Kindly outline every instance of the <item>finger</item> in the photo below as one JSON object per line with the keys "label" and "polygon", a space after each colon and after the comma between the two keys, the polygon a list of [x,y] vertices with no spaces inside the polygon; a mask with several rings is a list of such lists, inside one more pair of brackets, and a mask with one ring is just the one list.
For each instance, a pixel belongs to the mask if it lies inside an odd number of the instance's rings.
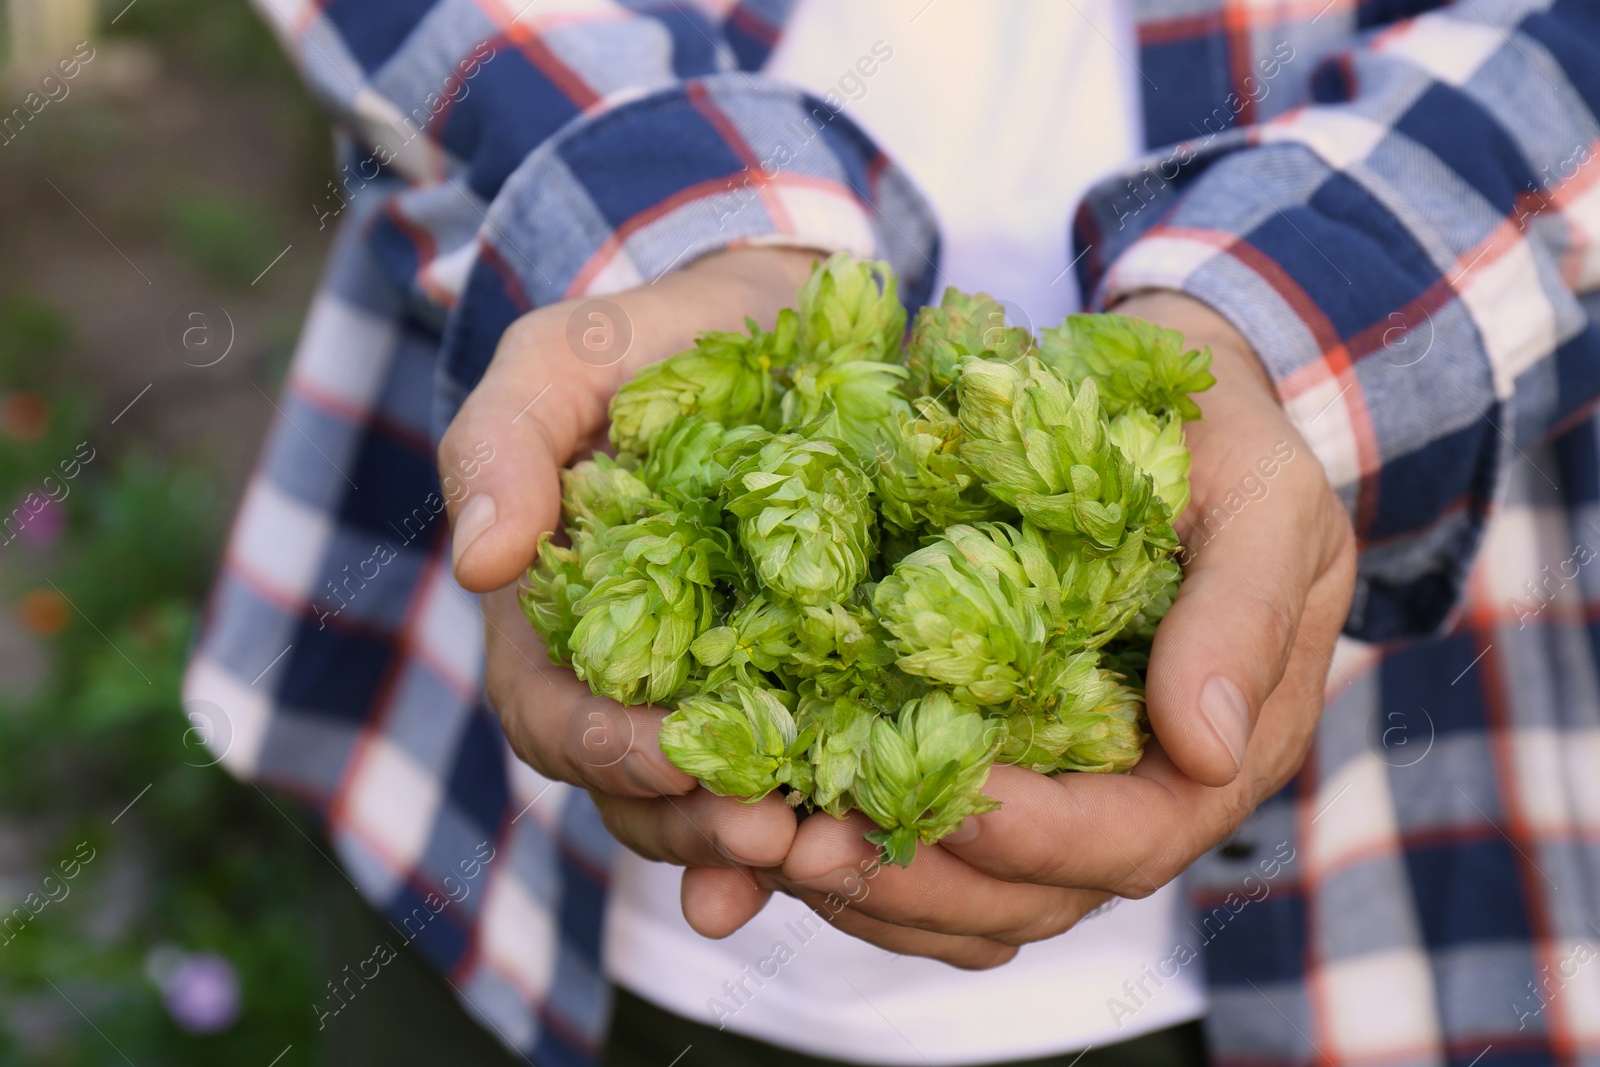
{"label": "finger", "polygon": [[1017,953],[1017,947],[979,937],[955,935],[918,929],[881,921],[859,912],[837,894],[818,892],[778,877],[777,883],[781,889],[807,905],[820,918],[841,931],[884,950],[899,955],[931,958],[961,969],[982,970],[999,966],[1011,960]]}
{"label": "finger", "polygon": [[598,379],[601,370],[578,360],[566,347],[557,314],[547,311],[526,316],[506,332],[491,368],[463,404],[440,443],[437,460],[452,531],[452,566],[458,582],[471,591],[485,592],[516,580],[532,561],[540,533],[557,528],[560,520],[559,470],[604,421],[606,388]]}
{"label": "finger", "polygon": [[1244,813],[1234,795],[1243,792],[1241,785],[1218,790],[1197,785],[1176,769],[1157,745],[1151,747],[1133,775],[1068,774],[1050,778],[1017,767],[994,767],[983,791],[1001,801],[1000,809],[976,817],[942,848],[973,868],[1001,881],[1088,889],[1134,899],[1146,897],[1178,875],[1199,854],[1223,837]]}
{"label": "finger", "polygon": [[1104,893],[1049,886],[1000,883],[939,846],[921,845],[911,866],[875,865],[875,850],[861,839],[872,823],[858,813],[843,821],[819,814],[803,822],[782,866],[785,879],[812,891],[835,894],[848,900],[852,910],[886,923],[960,936],[976,936],[1015,946],[1059,935],[1107,899]]}
{"label": "finger", "polygon": [[683,797],[635,798],[593,794],[607,828],[626,846],[646,858],[688,867],[774,867],[781,863],[795,836],[795,821],[792,811],[775,792],[752,805],[697,789]]}
{"label": "finger", "polygon": [[544,776],[612,795],[640,797],[686,794],[696,787],[695,779],[672,765],[658,745],[658,733],[666,711],[648,706],[625,707],[596,695],[567,669],[550,662],[541,642],[522,615],[512,587],[482,597],[486,627],[486,691],[514,753]]}
{"label": "finger", "polygon": [[1252,443],[1216,448],[1216,427],[1207,427],[1205,437],[1197,428],[1195,467],[1208,473],[1196,476],[1194,498],[1184,518],[1188,529],[1185,578],[1172,607],[1156,631],[1146,682],[1147,709],[1152,728],[1175,765],[1198,782],[1216,787],[1232,781],[1242,767],[1245,751],[1260,709],[1284,674],[1309,589],[1321,561],[1316,539],[1321,483],[1281,474],[1276,495],[1243,504],[1235,489],[1238,470],[1252,471],[1258,460]]}
{"label": "finger", "polygon": [[609,299],[575,299],[538,309],[515,321],[502,338],[489,367],[456,416],[441,442],[438,459],[452,530],[452,564],[458,583],[480,593],[512,582],[533,559],[538,536],[559,523],[559,470],[585,443],[603,435],[610,398],[641,367],[688,347],[701,330],[740,330],[748,315],[769,325],[807,274],[812,255],[797,250],[741,249],[710,256],[688,269]]}
{"label": "finger", "polygon": [[1253,735],[1246,769],[1234,785],[1244,785],[1253,797],[1264,797],[1276,792],[1296,771],[1316,732],[1319,716],[1315,713],[1323,704],[1330,671],[1335,670],[1331,658],[1332,647],[1347,615],[1354,570],[1354,554],[1351,550],[1346,557],[1338,559],[1314,584],[1299,623],[1294,646],[1284,677],[1264,706]]}
{"label": "finger", "polygon": [[681,904],[686,921],[701,936],[716,939],[727,937],[740,928],[764,908],[773,891],[769,882],[748,868],[689,868],[684,871],[681,887]]}

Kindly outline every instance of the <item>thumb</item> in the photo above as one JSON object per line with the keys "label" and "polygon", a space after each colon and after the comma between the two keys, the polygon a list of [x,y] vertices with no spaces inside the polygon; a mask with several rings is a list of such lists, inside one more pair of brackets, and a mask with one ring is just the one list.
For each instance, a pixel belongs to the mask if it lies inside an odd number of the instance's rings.
{"label": "thumb", "polygon": [[452,530],[452,567],[458,582],[469,591],[488,592],[515,581],[533,560],[540,534],[560,527],[560,470],[605,422],[601,394],[588,369],[566,353],[559,337],[551,337],[536,312],[509,330],[500,347],[515,346],[518,359],[495,361],[467,399],[439,443],[438,463]]}
{"label": "thumb", "polygon": [[1147,674],[1147,710],[1155,736],[1179,770],[1204,786],[1222,786],[1232,781],[1243,766],[1245,750],[1264,702],[1283,679],[1317,565],[1303,550],[1311,518],[1293,497],[1303,493],[1302,487],[1285,484],[1278,489],[1284,498],[1245,499],[1235,492],[1196,495],[1186,519],[1185,579],[1173,605],[1157,629]]}
{"label": "thumb", "polygon": [[[446,433],[439,450],[441,479],[455,479],[456,491],[444,485],[452,528],[452,567],[463,588],[486,593],[516,580],[534,558],[539,534],[557,528],[560,518],[559,470],[581,449],[594,445],[606,426],[608,400],[639,367],[688,347],[702,330],[740,329],[748,316],[770,325],[809,272],[815,253],[801,248],[752,247],[718,252],[652,283],[603,299],[574,299],[529,312],[507,329],[485,374]],[[474,472],[462,492],[463,474],[470,468]]]}

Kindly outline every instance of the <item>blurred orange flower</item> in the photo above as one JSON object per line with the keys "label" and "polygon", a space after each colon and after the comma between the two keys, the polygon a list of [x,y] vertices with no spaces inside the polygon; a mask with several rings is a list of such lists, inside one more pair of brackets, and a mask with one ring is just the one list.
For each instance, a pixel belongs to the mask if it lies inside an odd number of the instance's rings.
{"label": "blurred orange flower", "polygon": [[17,614],[23,626],[32,633],[46,637],[54,636],[62,631],[69,620],[69,608],[61,596],[50,589],[37,589],[25,595],[17,604]]}
{"label": "blurred orange flower", "polygon": [[18,392],[5,397],[0,403],[0,429],[16,440],[27,441],[40,437],[48,427],[50,416],[50,408],[46,399],[37,393],[27,392]]}

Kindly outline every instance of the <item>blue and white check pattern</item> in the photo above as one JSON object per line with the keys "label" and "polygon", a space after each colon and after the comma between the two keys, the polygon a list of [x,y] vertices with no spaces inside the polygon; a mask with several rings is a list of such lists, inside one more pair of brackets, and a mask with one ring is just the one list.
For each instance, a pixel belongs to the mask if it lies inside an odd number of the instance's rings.
{"label": "blue and white check pattern", "polygon": [[[1207,1036],[1218,1064],[1600,1064],[1600,585],[1600,430],[1589,413],[1600,394],[1600,6],[1592,0],[1136,0],[1150,159],[1092,192],[1079,216],[1080,282],[1102,302],[1147,286],[1183,289],[1216,306],[1251,339],[1356,522],[1362,548],[1357,606],[1333,659],[1332,696],[1305,769],[1187,877],[1212,1003]],[[229,544],[184,693],[226,713],[217,745],[232,772],[300,797],[318,813],[345,869],[384,916],[449,978],[469,1011],[539,1065],[590,1064],[609,1009],[598,949],[612,843],[586,797],[517,763],[483,702],[480,611],[450,579],[432,443],[518,313],[553,300],[623,289],[727,244],[770,241],[888,257],[917,304],[933,294],[936,226],[910,181],[843,115],[758,73],[789,15],[790,0],[258,0],[346,137],[335,213],[342,230]],[[1124,1015],[1159,993],[1160,960],[1150,981],[1119,996]]]}

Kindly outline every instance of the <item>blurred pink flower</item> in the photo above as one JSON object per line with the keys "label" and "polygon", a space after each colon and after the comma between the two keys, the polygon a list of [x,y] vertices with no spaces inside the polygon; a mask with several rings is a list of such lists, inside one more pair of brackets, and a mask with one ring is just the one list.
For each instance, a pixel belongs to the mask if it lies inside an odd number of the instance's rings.
{"label": "blurred pink flower", "polygon": [[214,1033],[228,1028],[238,1019],[240,1004],[240,986],[234,967],[223,957],[213,953],[185,954],[168,972],[161,983],[164,1003],[170,1015],[180,1027],[192,1033]]}
{"label": "blurred pink flower", "polygon": [[[66,523],[65,508],[52,501],[46,501],[43,507],[22,525],[18,533],[19,538],[28,544],[37,547],[48,547],[58,541],[64,532]],[[22,514],[27,514],[27,507],[19,503],[18,508]]]}

